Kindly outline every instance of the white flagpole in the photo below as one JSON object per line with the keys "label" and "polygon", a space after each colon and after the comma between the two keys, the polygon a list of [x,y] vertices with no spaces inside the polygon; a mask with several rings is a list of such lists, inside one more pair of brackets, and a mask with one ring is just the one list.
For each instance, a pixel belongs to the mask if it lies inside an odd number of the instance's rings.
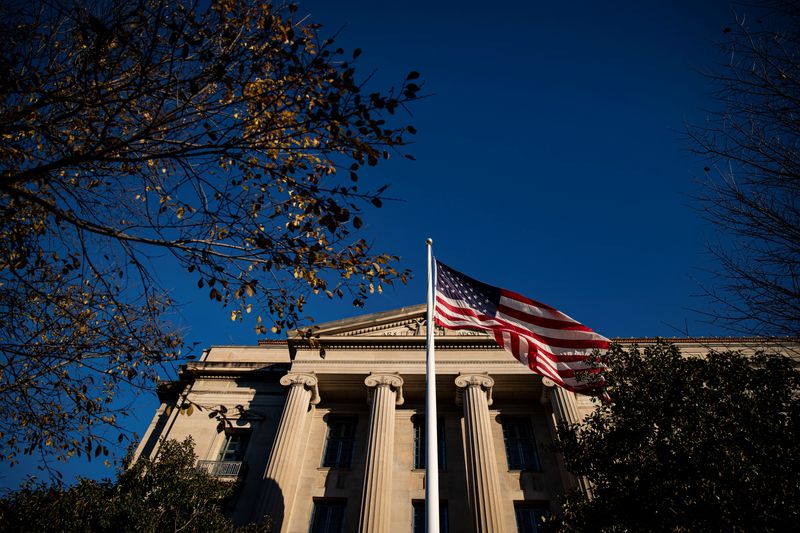
{"label": "white flagpole", "polygon": [[432,258],[432,239],[427,238],[427,267],[428,278],[427,301],[426,334],[426,407],[425,417],[426,423],[426,529],[427,533],[439,533],[439,501],[438,468],[437,412],[436,397],[436,381],[434,348],[434,322],[433,318],[434,304],[434,291],[435,273]]}

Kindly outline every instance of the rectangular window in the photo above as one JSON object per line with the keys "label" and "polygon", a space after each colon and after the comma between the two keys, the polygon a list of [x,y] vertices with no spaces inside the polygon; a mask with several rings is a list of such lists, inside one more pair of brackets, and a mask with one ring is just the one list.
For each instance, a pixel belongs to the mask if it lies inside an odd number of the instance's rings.
{"label": "rectangular window", "polygon": [[250,435],[249,431],[236,431],[225,434],[225,439],[218,455],[218,461],[236,461],[240,462],[244,460],[245,453]]}
{"label": "rectangular window", "polygon": [[352,461],[355,442],[355,430],[357,421],[357,417],[353,416],[330,416],[328,424],[328,431],[327,442],[322,466],[327,467],[350,468]]}
{"label": "rectangular window", "polygon": [[[426,438],[425,417],[422,415],[415,415],[412,419],[414,429],[414,469],[424,469],[426,466]],[[437,424],[438,456],[439,470],[442,471],[446,470],[445,437],[445,427],[444,420],[440,418]]]}
{"label": "rectangular window", "polygon": [[502,422],[504,439],[507,456],[508,467],[512,470],[533,470],[537,471],[541,470],[534,435],[531,423],[529,418],[517,417],[503,417]]}
{"label": "rectangular window", "polygon": [[346,502],[341,500],[315,500],[310,530],[310,533],[342,533],[344,530],[344,514]]}
{"label": "rectangular window", "polygon": [[550,515],[549,510],[546,505],[531,503],[517,503],[515,506],[517,529],[519,533],[539,533],[545,531],[544,525],[542,520]]}
{"label": "rectangular window", "polygon": [[[425,502],[424,500],[412,500],[412,533],[425,533],[426,529]],[[448,533],[449,529],[448,524],[448,510],[447,501],[440,499],[439,508],[440,533]]]}

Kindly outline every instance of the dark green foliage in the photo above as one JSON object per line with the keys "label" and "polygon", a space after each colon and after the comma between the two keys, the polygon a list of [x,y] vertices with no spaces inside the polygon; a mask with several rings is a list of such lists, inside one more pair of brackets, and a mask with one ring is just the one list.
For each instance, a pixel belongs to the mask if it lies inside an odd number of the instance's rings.
{"label": "dark green foliage", "polygon": [[121,473],[117,482],[82,479],[76,484],[67,488],[56,485],[27,485],[0,500],[0,529],[7,531],[99,532],[112,531],[116,533],[168,531],[197,532],[248,532],[269,531],[269,526],[252,524],[237,528],[222,512],[223,501],[233,493],[234,485],[216,480],[205,472],[195,469],[195,456],[191,439],[182,442],[168,441],[163,444],[157,461],[141,459],[130,468]]}
{"label": "dark green foliage", "polygon": [[602,406],[573,431],[560,431],[561,445],[568,468],[577,475],[585,475],[594,485],[591,501],[579,494],[568,495],[561,520],[563,529],[582,531],[795,531],[800,517],[800,459],[796,451],[800,436],[800,372],[789,357],[761,354],[749,358],[734,352],[712,353],[705,357],[683,356],[675,345],[660,344],[642,349],[613,346],[608,355],[608,383],[613,403]]}

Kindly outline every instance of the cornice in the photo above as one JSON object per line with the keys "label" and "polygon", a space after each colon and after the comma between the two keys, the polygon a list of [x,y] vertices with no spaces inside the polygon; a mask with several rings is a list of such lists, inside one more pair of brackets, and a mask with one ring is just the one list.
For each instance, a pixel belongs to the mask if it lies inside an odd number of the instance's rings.
{"label": "cornice", "polygon": [[[417,319],[410,319],[400,322],[385,324],[350,332],[337,336],[316,336],[312,342],[305,339],[292,339],[291,344],[298,349],[324,347],[328,349],[356,349],[368,344],[371,349],[406,349],[425,345],[425,337],[420,335],[364,335],[364,333],[372,333],[415,323]],[[800,344],[800,338],[764,337],[751,336],[747,337],[724,337],[620,337],[610,338],[612,342],[624,345],[639,344],[654,344],[660,341],[680,345],[692,344],[703,345],[713,344],[760,345],[768,346],[775,345]],[[436,336],[436,347],[444,349],[469,349],[482,344],[492,347],[497,347],[493,338],[487,335],[462,335]],[[270,340],[259,340],[259,346],[289,345],[289,340]]]}
{"label": "cornice", "polygon": [[[418,304],[385,311],[355,316],[317,324],[287,332],[287,339],[267,339],[259,341],[258,346],[279,348],[286,345],[291,352],[297,348],[356,349],[367,343],[371,349],[403,349],[409,346],[424,346],[425,338],[422,334],[425,328],[426,316],[426,304]],[[800,345],[800,339],[751,336],[745,337],[701,337],[649,337],[611,338],[612,341],[623,345],[640,344],[646,345],[661,341],[679,345],[759,345],[763,346],[782,345]],[[475,340],[494,347],[493,337],[485,332],[468,333],[464,330],[445,330],[437,325],[437,347],[444,349],[469,349]]]}
{"label": "cornice", "polygon": [[[425,346],[425,336],[365,336],[351,337],[343,336],[341,337],[324,337],[316,338],[311,342],[304,340],[293,342],[295,349],[315,349],[324,348],[328,350],[357,349],[383,350],[400,349],[418,349]],[[623,345],[641,344],[645,345],[663,342],[679,345],[694,345],[703,346],[707,345],[774,346],[800,344],[800,339],[764,337],[698,337],[694,338],[678,337],[633,337],[629,338],[611,338],[611,342]],[[502,350],[492,337],[479,335],[460,335],[452,336],[436,337],[436,348],[444,350],[467,349],[483,349],[488,348]]]}
{"label": "cornice", "polygon": [[[259,339],[258,342],[258,346],[263,346],[284,345],[288,344],[286,339]],[[253,346],[248,346],[251,347]]]}
{"label": "cornice", "polygon": [[[322,348],[335,350],[340,349],[368,349],[372,350],[399,349],[417,349],[424,348],[426,344],[426,338],[422,336],[411,336],[392,335],[388,336],[336,336],[315,338],[311,341],[305,339],[292,342],[295,350],[306,349],[317,349]],[[469,349],[492,348],[500,349],[492,337],[479,335],[459,335],[455,336],[436,337],[436,349]]]}
{"label": "cornice", "polygon": [[202,362],[192,362],[182,366],[179,372],[179,376],[184,377],[189,376],[194,379],[223,379],[232,375],[241,375],[246,374],[255,379],[271,378],[284,375],[290,368],[290,363],[277,363],[230,361],[204,361]]}
{"label": "cornice", "polygon": [[253,395],[257,392],[259,396],[269,396],[267,395],[281,396],[286,395],[282,393],[263,391],[257,391],[254,389],[238,389],[236,390],[191,390],[189,396],[239,396],[248,400],[252,399]]}
{"label": "cornice", "polygon": [[753,344],[762,344],[766,345],[779,344],[791,344],[800,343],[800,339],[787,337],[760,337],[756,336],[746,337],[732,337],[641,337],[615,338],[609,339],[613,342],[621,344],[653,344],[660,341],[675,344],[696,344],[700,345],[709,344],[740,344],[744,345]]}
{"label": "cornice", "polygon": [[[372,360],[367,361],[354,359],[352,360],[296,360],[294,365],[319,365],[323,366],[334,365],[358,365],[362,366],[366,364],[371,366],[378,365],[416,365],[423,366],[427,363],[423,359],[414,360],[400,360],[396,359]],[[488,361],[484,359],[478,360],[470,360],[461,359],[453,361],[448,361],[436,360],[436,366],[452,366],[479,365],[487,366],[504,365],[520,366],[520,362],[515,359],[496,361]]]}

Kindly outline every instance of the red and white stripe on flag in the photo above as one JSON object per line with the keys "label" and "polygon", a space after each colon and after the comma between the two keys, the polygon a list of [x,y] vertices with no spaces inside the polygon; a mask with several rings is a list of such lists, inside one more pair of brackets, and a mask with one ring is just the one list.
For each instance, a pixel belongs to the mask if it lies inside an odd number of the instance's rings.
{"label": "red and white stripe on flag", "polygon": [[[554,308],[510,291],[489,286],[476,281],[438,262],[437,269],[444,268],[448,270],[446,278],[442,279],[438,274],[435,303],[435,323],[449,329],[479,329],[491,332],[499,345],[536,373],[546,377],[565,389],[588,395],[598,395],[605,384],[603,377],[604,366],[592,360],[595,351],[604,352],[609,348],[609,340]],[[440,290],[438,283],[441,279],[448,287],[444,290]]]}

